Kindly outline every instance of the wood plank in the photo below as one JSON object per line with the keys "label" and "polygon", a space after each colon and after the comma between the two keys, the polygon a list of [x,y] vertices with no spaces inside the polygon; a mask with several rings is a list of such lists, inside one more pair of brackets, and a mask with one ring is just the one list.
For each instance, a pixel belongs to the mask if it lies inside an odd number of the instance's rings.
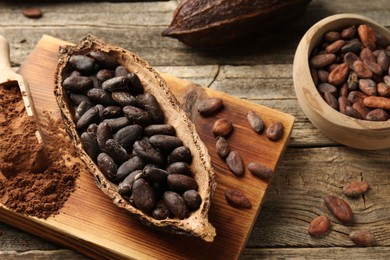
{"label": "wood plank", "polygon": [[[241,154],[246,164],[252,161],[258,161],[273,169],[275,169],[290,137],[294,117],[274,110],[248,102],[211,89],[204,89],[188,81],[183,81],[167,74],[162,75],[180,101],[189,101],[184,98],[189,92],[197,95],[196,103],[209,96],[218,96],[224,99],[225,107],[216,117],[204,118],[196,114],[196,104],[184,104],[195,123],[199,134],[208,147],[217,176],[218,187],[213,197],[210,220],[216,227],[219,234],[214,243],[206,243],[195,238],[182,238],[177,242],[177,236],[164,234],[144,227],[132,219],[124,212],[111,203],[95,185],[93,178],[86,170],[82,171],[78,184],[79,188],[71,196],[58,215],[45,221],[15,214],[4,208],[0,217],[3,221],[48,239],[72,248],[91,256],[104,256],[142,258],[149,257],[176,258],[191,257],[237,258],[244,246],[260,208],[268,183],[253,176],[246,170],[245,177],[240,179],[231,174],[227,167],[215,152],[215,140],[211,133],[211,127],[214,120],[223,117],[230,118],[235,125],[235,130],[229,138],[230,146]],[[20,70],[29,83],[40,122],[45,122],[46,115],[42,111],[51,113],[51,117],[59,117],[59,111],[52,92],[53,78],[46,75],[53,75],[57,59],[58,45],[66,43],[57,39],[44,36]],[[254,110],[262,116],[266,125],[270,125],[272,121],[281,121],[285,128],[285,133],[279,142],[271,142],[264,136],[258,136],[249,126],[246,120],[246,114],[249,109]],[[235,209],[227,205],[223,193],[226,188],[238,187],[244,188],[254,207],[246,211]],[[101,236],[102,231],[105,235]]]}

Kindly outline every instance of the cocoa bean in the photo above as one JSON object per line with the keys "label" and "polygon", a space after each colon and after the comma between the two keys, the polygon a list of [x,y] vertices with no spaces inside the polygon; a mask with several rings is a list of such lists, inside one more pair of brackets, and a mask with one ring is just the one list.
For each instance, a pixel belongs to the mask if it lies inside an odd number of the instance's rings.
{"label": "cocoa bean", "polygon": [[81,116],[88,110],[94,106],[93,103],[92,103],[88,101],[81,101],[81,102],[77,107],[75,111],[75,118],[76,120],[80,119]]}
{"label": "cocoa bean", "polygon": [[41,9],[34,7],[30,7],[28,8],[24,8],[22,9],[22,13],[25,17],[35,19],[41,18],[42,17],[42,13]]}
{"label": "cocoa bean", "polygon": [[[325,70],[321,69],[317,71],[318,75],[318,77],[319,81],[323,83],[327,83],[328,81],[329,72]],[[314,85],[319,85],[317,84],[316,84]]]}
{"label": "cocoa bean", "polygon": [[374,96],[369,96],[363,99],[363,103],[366,107],[373,108],[380,108],[386,110],[390,110],[390,99],[384,97]]}
{"label": "cocoa bean", "polygon": [[97,107],[95,106],[86,111],[77,121],[76,125],[76,129],[80,130],[85,129],[91,124],[94,123],[98,122],[99,118],[99,112]]}
{"label": "cocoa bean", "polygon": [[360,24],[357,29],[359,37],[364,47],[366,47],[372,50],[374,50],[376,47],[376,39],[377,41],[376,33],[369,25],[365,24]]}
{"label": "cocoa bean", "polygon": [[229,135],[233,130],[233,124],[229,120],[225,118],[222,118],[215,121],[212,128],[212,132],[217,138],[217,136],[221,136],[225,137]]}
{"label": "cocoa bean", "polygon": [[93,88],[89,90],[88,89],[87,95],[93,102],[97,104],[101,104],[105,106],[117,105],[117,103],[112,99],[111,94],[107,91],[103,89],[99,88]]}
{"label": "cocoa bean", "polygon": [[202,202],[202,199],[198,192],[195,190],[188,190],[183,193],[183,198],[186,204],[191,210],[195,210],[199,208]]}
{"label": "cocoa bean", "polygon": [[362,115],[355,109],[351,106],[347,106],[346,109],[346,115],[347,115],[354,118],[359,119],[363,119]]}
{"label": "cocoa bean", "polygon": [[181,146],[176,148],[168,155],[167,160],[168,164],[172,164],[176,162],[185,162],[189,164],[190,164],[192,160],[192,156],[191,152],[188,148],[184,146]]}
{"label": "cocoa bean", "polygon": [[216,114],[217,112],[223,108],[224,104],[223,105],[223,100],[220,98],[206,98],[198,107],[198,111],[201,115],[206,116],[211,116]]}
{"label": "cocoa bean", "polygon": [[345,45],[345,41],[341,39],[338,40],[329,45],[325,48],[326,53],[334,53],[332,54],[339,52],[344,45]]}
{"label": "cocoa bean", "polygon": [[348,204],[347,202],[340,198],[330,195],[326,195],[323,199],[325,203],[326,206],[329,210],[338,220],[344,224],[348,224],[352,219],[353,218],[353,214],[352,210]]}
{"label": "cocoa bean", "polygon": [[143,168],[142,177],[150,183],[157,183],[164,184],[167,180],[168,173],[165,171],[161,169],[152,167],[146,167],[144,169]]}
{"label": "cocoa bean", "polygon": [[377,91],[380,96],[388,98],[390,97],[390,86],[386,84],[383,82],[379,82],[377,85]]}
{"label": "cocoa bean", "polygon": [[69,64],[75,69],[81,72],[87,73],[91,73],[96,67],[95,61],[94,59],[84,55],[72,55],[69,60]]}
{"label": "cocoa bean", "polygon": [[130,92],[134,95],[136,96],[137,95],[144,93],[144,89],[142,84],[139,78],[136,74],[132,72],[127,72],[129,73],[125,76],[129,79],[130,82],[129,87]]}
{"label": "cocoa bean", "polygon": [[189,190],[196,190],[198,189],[198,185],[196,181],[191,177],[186,175],[178,174],[170,174],[166,177],[168,186],[174,191],[179,192],[177,193],[182,193]]}
{"label": "cocoa bean", "polygon": [[106,122],[103,122],[98,125],[96,133],[97,138],[97,142],[99,147],[102,151],[104,151],[106,142],[107,140],[112,138],[113,136],[111,128]]}
{"label": "cocoa bean", "polygon": [[189,216],[189,210],[184,200],[178,193],[172,191],[168,191],[164,193],[163,198],[164,201],[167,207],[172,214],[176,217],[180,219],[183,219]]}
{"label": "cocoa bean", "polygon": [[152,121],[150,117],[149,113],[142,109],[137,107],[131,106],[127,106],[123,107],[123,112],[124,114],[129,120],[132,124],[147,125],[151,123]]}
{"label": "cocoa bean", "polygon": [[350,39],[354,37],[356,33],[357,30],[355,25],[353,25],[351,26],[346,28],[341,31],[341,37],[344,39]]}
{"label": "cocoa bean", "polygon": [[324,101],[331,107],[336,110],[339,110],[339,106],[338,101],[335,96],[330,93],[331,92],[325,92],[323,96]]}
{"label": "cocoa bean", "polygon": [[333,96],[337,97],[338,89],[333,85],[329,83],[320,83],[319,85],[318,83],[317,89],[321,94],[325,94],[327,92],[331,93]]}
{"label": "cocoa bean", "polygon": [[120,165],[128,159],[128,156],[126,151],[116,140],[112,139],[108,139],[105,144],[105,146],[104,151],[112,158],[113,158],[117,165]]}
{"label": "cocoa bean", "polygon": [[126,117],[117,117],[119,118],[106,119],[102,121],[106,123],[110,126],[110,127],[113,133],[114,133],[123,128],[131,124],[131,121]]}
{"label": "cocoa bean", "polygon": [[107,91],[109,92],[122,91],[129,91],[128,87],[130,82],[129,78],[125,76],[116,76],[118,77],[111,78],[107,80],[102,83],[102,88]]}
{"label": "cocoa bean", "polygon": [[261,117],[253,111],[248,111],[247,115],[247,119],[251,127],[256,133],[260,134],[263,132],[264,128],[264,123]]}
{"label": "cocoa bean", "polygon": [[63,88],[73,93],[82,93],[89,89],[91,89],[93,86],[93,82],[91,78],[84,76],[73,76],[71,77],[67,77],[63,82]]}
{"label": "cocoa bean", "polygon": [[236,189],[227,189],[224,194],[227,201],[229,205],[230,205],[237,208],[248,209],[252,208],[252,205],[250,201],[243,191]]}
{"label": "cocoa bean", "polygon": [[378,54],[377,59],[377,63],[379,64],[383,71],[387,71],[389,67],[389,57],[387,56],[385,51],[383,50],[381,50]]}
{"label": "cocoa bean", "polygon": [[140,170],[142,170],[145,164],[143,160],[139,156],[135,156],[125,161],[122,165],[121,164],[117,170],[116,176],[116,180],[120,182],[125,179],[128,175],[135,171]]}
{"label": "cocoa bean", "polygon": [[358,53],[362,48],[363,47],[361,42],[359,40],[353,39],[347,43],[341,48],[341,52],[344,53],[352,52],[353,53]]}
{"label": "cocoa bean", "polygon": [[362,119],[366,119],[367,114],[370,112],[370,109],[369,109],[363,105],[364,104],[360,101],[353,103],[352,108],[358,112],[360,114]]}
{"label": "cocoa bean", "polygon": [[136,96],[139,105],[148,113],[154,124],[158,124],[163,123],[165,119],[164,114],[156,98],[152,95],[148,93],[144,93],[146,94],[141,94]]}
{"label": "cocoa bean", "polygon": [[173,215],[172,214],[169,210],[166,204],[163,200],[161,200],[157,202],[155,209],[153,209],[152,216],[154,219],[161,220],[169,218]]}
{"label": "cocoa bean", "polygon": [[149,138],[149,142],[156,148],[162,151],[167,151],[169,152],[178,147],[183,145],[182,140],[179,138],[175,136],[165,135],[154,135]]}
{"label": "cocoa bean", "polygon": [[131,195],[132,187],[133,184],[135,180],[139,179],[142,175],[142,170],[137,170],[135,171],[130,173],[123,181],[118,184],[118,193],[123,196]]}
{"label": "cocoa bean", "polygon": [[71,101],[72,101],[74,105],[78,106],[81,102],[86,101],[86,102],[90,102],[90,101],[87,95],[83,94],[70,93],[69,97]]}
{"label": "cocoa bean", "polygon": [[375,109],[367,113],[366,118],[366,120],[373,121],[385,121],[389,119],[389,115],[385,110],[381,109]]}
{"label": "cocoa bean", "polygon": [[282,123],[277,121],[273,123],[267,128],[266,133],[267,138],[272,141],[276,141],[280,140],[283,136],[284,132],[284,127]]}
{"label": "cocoa bean", "polygon": [[325,67],[333,63],[336,59],[336,55],[334,54],[319,54],[311,58],[309,62],[311,67],[318,69],[324,68]]}
{"label": "cocoa bean", "polygon": [[216,146],[216,151],[218,155],[222,158],[226,158],[230,152],[230,148],[228,143],[226,139],[224,137],[220,136],[217,137]]}
{"label": "cocoa bean", "polygon": [[97,157],[100,151],[97,143],[96,136],[93,135],[87,132],[83,132],[80,137],[81,141],[82,144],[84,149],[91,159],[96,162]]}
{"label": "cocoa bean", "polygon": [[122,116],[122,108],[118,106],[108,106],[104,108],[103,113],[103,118],[114,118]]}
{"label": "cocoa bean", "polygon": [[132,192],[131,199],[134,203],[137,208],[144,212],[151,212],[154,207],[155,207],[156,203],[156,201],[153,189],[147,181],[141,178],[135,180],[132,186]]}
{"label": "cocoa bean", "polygon": [[352,182],[347,182],[343,187],[343,192],[346,196],[354,198],[362,195],[366,193],[369,187],[369,185],[367,181],[350,181]]}
{"label": "cocoa bean", "polygon": [[353,63],[358,60],[360,60],[360,59],[355,53],[351,52],[347,52],[344,56],[343,60],[345,64],[346,62],[351,70],[352,68],[353,70]]}
{"label": "cocoa bean", "polygon": [[111,93],[111,98],[117,103],[123,107],[126,106],[134,106],[138,103],[135,97],[130,94],[131,93],[121,91],[118,91]]}
{"label": "cocoa bean", "polygon": [[183,162],[176,162],[169,165],[166,170],[168,174],[181,174],[185,175],[192,176],[192,172],[190,167],[187,163]]}
{"label": "cocoa bean", "polygon": [[341,39],[341,34],[339,32],[335,31],[329,31],[325,33],[323,37],[325,41],[330,42],[328,43],[333,43]]}
{"label": "cocoa bean", "polygon": [[359,89],[365,94],[369,96],[376,96],[377,94],[377,85],[374,80],[368,79],[360,79],[359,82]]}
{"label": "cocoa bean", "polygon": [[145,135],[148,137],[155,135],[161,134],[166,135],[170,135],[174,136],[176,132],[175,133],[175,129],[172,125],[168,124],[158,124],[156,125],[152,125],[146,126],[143,130],[144,135]]}
{"label": "cocoa bean", "polygon": [[114,77],[114,71],[107,69],[102,69],[97,72],[96,77],[100,82],[103,82],[110,79]]}
{"label": "cocoa bean", "polygon": [[248,170],[254,175],[260,178],[260,179],[267,180],[271,179],[274,174],[273,170],[262,164],[258,162],[250,162],[248,165]]}
{"label": "cocoa bean", "polygon": [[97,64],[104,68],[109,69],[114,69],[119,65],[115,58],[108,54],[108,53],[100,51],[91,50],[88,54],[88,55],[94,59]]}
{"label": "cocoa bean", "polygon": [[162,165],[164,161],[164,158],[160,152],[153,147],[147,139],[142,139],[134,142],[133,148],[135,153],[147,162],[154,163],[152,164]]}
{"label": "cocoa bean", "polygon": [[373,75],[372,71],[369,69],[367,65],[360,60],[356,60],[353,64],[352,66],[352,70],[358,75],[358,77],[365,79],[368,79],[372,77]]}
{"label": "cocoa bean", "polygon": [[329,229],[330,229],[331,223],[329,219],[326,215],[320,215],[312,220],[309,225],[308,228],[308,232],[310,236],[315,237],[321,237],[328,233]]}
{"label": "cocoa bean", "polygon": [[107,179],[111,181],[115,181],[116,180],[117,166],[115,162],[108,154],[104,153],[100,153],[97,158],[97,165],[100,170]]}
{"label": "cocoa bean", "polygon": [[339,110],[340,112],[344,114],[346,114],[346,110],[347,106],[351,106],[350,102],[348,100],[345,96],[341,96],[338,98]]}
{"label": "cocoa bean", "polygon": [[122,146],[128,151],[132,148],[135,141],[141,138],[142,134],[142,127],[138,125],[134,124],[136,125],[132,125],[126,126],[117,131],[114,136],[114,139]]}
{"label": "cocoa bean", "polygon": [[233,174],[237,176],[238,177],[242,177],[244,174],[244,164],[241,157],[237,151],[231,151],[226,158],[226,161],[227,165]]}
{"label": "cocoa bean", "polygon": [[374,244],[375,242],[375,238],[374,236],[370,231],[366,230],[354,230],[356,231],[352,231],[349,235],[350,239],[357,245],[364,246],[370,246]]}

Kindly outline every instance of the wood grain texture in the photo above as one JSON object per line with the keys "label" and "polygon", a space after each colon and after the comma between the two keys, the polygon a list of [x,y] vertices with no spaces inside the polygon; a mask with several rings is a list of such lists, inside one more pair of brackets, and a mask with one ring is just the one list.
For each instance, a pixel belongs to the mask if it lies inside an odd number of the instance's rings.
{"label": "wood grain texture", "polygon": [[[268,181],[260,180],[245,170],[245,176],[239,179],[229,171],[226,164],[215,152],[215,139],[211,131],[214,121],[220,118],[227,118],[234,123],[234,131],[228,138],[230,148],[239,152],[246,166],[250,161],[257,161],[275,170],[290,137],[294,118],[287,114],[243,100],[238,99],[210,88],[206,89],[187,81],[166,74],[162,74],[168,85],[195,124],[198,133],[208,148],[217,177],[217,188],[213,196],[209,218],[217,230],[217,237],[213,243],[207,243],[198,239],[182,237],[177,241],[177,236],[167,234],[148,229],[132,219],[125,212],[111,203],[95,185],[93,177],[84,169],[78,182],[78,188],[71,196],[58,215],[45,221],[18,215],[4,208],[0,208],[2,221],[61,244],[93,257],[126,257],[140,259],[147,257],[158,258],[208,258],[213,257],[219,259],[238,258],[253,227],[253,223],[259,212],[264,195],[268,187]],[[48,113],[54,118],[60,118],[59,109],[54,99],[53,88],[53,77],[57,62],[58,47],[66,42],[44,35],[22,66],[20,72],[30,84],[31,91],[40,121],[45,123]],[[245,115],[250,109],[261,115],[267,127],[276,121],[283,122],[284,132],[282,139],[273,143],[264,135],[258,135],[250,128]],[[252,209],[246,210],[235,209],[228,205],[224,197],[224,191],[229,188],[243,189],[253,205]],[[221,97],[224,101],[224,109],[215,116],[204,118],[197,111],[198,104],[208,97]],[[185,98],[191,95],[191,99]]]}
{"label": "wood grain texture", "polygon": [[[86,3],[65,3],[60,1],[41,3],[16,1],[0,2],[0,34],[5,35],[11,44],[11,61],[15,69],[26,59],[43,34],[49,34],[74,43],[86,33],[90,32],[136,52],[147,60],[160,71],[206,86],[224,91],[224,84],[229,84],[228,93],[294,115],[296,119],[290,143],[278,167],[277,172],[266,195],[264,203],[241,259],[390,259],[390,227],[388,223],[389,183],[388,151],[362,153],[336,144],[323,135],[310,123],[301,110],[294,95],[292,79],[292,63],[296,47],[303,34],[316,22],[327,16],[339,13],[353,13],[365,15],[390,29],[390,7],[387,0],[365,0],[347,1],[312,0],[305,15],[280,30],[264,35],[257,35],[234,46],[212,53],[192,50],[172,39],[161,38],[160,33],[170,22],[172,12],[179,1],[145,3],[141,2],[113,3],[104,2]],[[341,184],[350,179],[358,179],[361,172],[366,179],[375,183],[367,195],[371,197],[369,207],[359,207],[359,227],[372,227],[382,246],[363,248],[352,246],[345,236],[347,230],[336,224],[336,233],[345,232],[325,239],[312,240],[307,236],[306,229],[310,219],[324,209],[318,194],[331,192],[339,195]],[[10,259],[23,259],[35,257],[39,259],[69,259],[68,250],[62,251],[60,246],[1,223],[0,251]],[[31,20],[22,16],[20,11],[23,6],[29,6],[33,4],[44,11],[43,19]],[[365,203],[360,197],[353,205]],[[279,69],[286,71],[280,80]],[[232,73],[221,73],[227,67]],[[235,72],[236,77],[225,77]],[[83,21],[82,16],[90,18]],[[264,71],[261,78],[257,75]],[[256,90],[252,95],[251,88]],[[117,18],[122,16],[128,19]]]}

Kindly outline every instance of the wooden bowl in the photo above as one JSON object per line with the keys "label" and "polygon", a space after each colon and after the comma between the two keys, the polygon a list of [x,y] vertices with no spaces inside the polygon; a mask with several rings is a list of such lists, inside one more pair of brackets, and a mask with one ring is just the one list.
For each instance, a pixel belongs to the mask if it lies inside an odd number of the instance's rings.
{"label": "wooden bowl", "polygon": [[390,32],[382,26],[370,19],[361,15],[351,14],[338,14],[326,18],[318,22],[309,29],[300,41],[295,54],[293,68],[293,79],[296,95],[301,108],[311,122],[327,136],[333,140],[344,145],[355,148],[369,150],[390,148],[390,120],[380,122],[357,119],[350,117],[339,112],[330,107],[323,99],[316,88],[311,75],[309,67],[309,57],[312,51],[320,42],[324,34],[328,31],[333,30],[337,30],[354,25],[367,24],[373,28],[376,32],[381,34],[385,38],[390,39]]}

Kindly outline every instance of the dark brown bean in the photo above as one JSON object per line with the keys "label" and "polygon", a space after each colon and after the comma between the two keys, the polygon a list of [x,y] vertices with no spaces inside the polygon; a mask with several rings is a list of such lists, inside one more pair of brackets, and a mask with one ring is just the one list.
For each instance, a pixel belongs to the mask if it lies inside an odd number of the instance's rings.
{"label": "dark brown bean", "polygon": [[183,145],[182,140],[179,138],[175,136],[165,135],[154,135],[149,138],[149,142],[156,148],[162,151],[169,151],[169,152],[178,147]]}
{"label": "dark brown bean", "polygon": [[148,213],[152,211],[156,204],[156,201],[153,189],[149,183],[145,180],[141,178],[140,178],[136,180],[135,180],[132,186],[132,192],[131,199],[137,208],[144,212]]}
{"label": "dark brown bean", "polygon": [[156,125],[151,125],[147,126],[143,129],[143,133],[148,137],[155,135],[161,134],[164,135],[169,135],[174,136],[176,133],[175,129],[172,125],[168,124],[154,124]]}
{"label": "dark brown bean", "polygon": [[389,119],[389,115],[385,110],[381,109],[377,108],[379,109],[375,109],[367,113],[365,119],[371,121],[385,121]]}
{"label": "dark brown bean", "polygon": [[148,93],[144,93],[146,94],[141,94],[136,96],[139,105],[147,112],[148,112],[154,124],[159,124],[164,123],[165,118],[162,110],[155,96]]}
{"label": "dark brown bean", "polygon": [[92,57],[98,65],[99,64],[102,68],[111,69],[115,69],[118,65],[118,63],[114,57],[113,57],[109,54],[105,52],[99,51],[91,50],[88,55]]}
{"label": "dark brown bean", "polygon": [[132,106],[126,106],[124,107],[123,108],[123,112],[125,116],[129,119],[131,123],[135,124],[144,125],[151,123],[151,119],[148,112],[140,108]]}
{"label": "dark brown bean", "polygon": [[103,118],[114,118],[119,117],[123,115],[122,112],[122,108],[118,106],[108,106],[104,108],[103,113]]}
{"label": "dark brown bean", "polygon": [[166,177],[167,179],[167,183],[170,188],[174,191],[180,193],[184,192],[188,190],[196,190],[198,189],[198,185],[196,181],[191,177],[186,175],[178,174],[170,174]]}
{"label": "dark brown bean", "polygon": [[105,144],[105,146],[104,151],[112,158],[113,158],[117,165],[121,165],[124,162],[128,160],[128,156],[126,151],[116,140],[112,139],[108,139]]}
{"label": "dark brown bean", "polygon": [[353,217],[353,213],[351,208],[350,207],[347,202],[346,203],[343,199],[330,195],[328,195],[323,198],[326,206],[330,211],[338,220],[344,224],[345,224],[349,223],[352,219]]}
{"label": "dark brown bean", "polygon": [[125,179],[128,175],[135,171],[140,170],[142,170],[145,164],[143,160],[138,156],[135,156],[129,159],[121,165],[119,167],[116,174],[116,180],[118,180],[120,182]]}
{"label": "dark brown bean", "polygon": [[266,135],[268,139],[272,141],[276,141],[280,140],[283,136],[284,131],[284,127],[282,123],[277,121],[273,123],[269,126],[266,131]]}
{"label": "dark brown bean", "polygon": [[96,162],[97,157],[99,153],[99,148],[97,143],[96,136],[93,135],[87,132],[83,132],[80,137],[83,148],[85,151],[94,162]]}
{"label": "dark brown bean", "polygon": [[188,148],[184,146],[180,146],[180,147],[175,148],[168,156],[167,158],[168,164],[172,164],[176,162],[185,162],[189,164],[190,164],[192,160],[192,156],[191,152]]}
{"label": "dark brown bean", "polygon": [[98,125],[96,134],[97,136],[97,141],[99,148],[103,151],[104,151],[106,142],[107,140],[112,138],[113,136],[111,128],[106,122],[103,122]]}
{"label": "dark brown bean", "polygon": [[130,93],[122,91],[117,91],[110,94],[113,100],[123,107],[126,106],[133,106],[137,105],[137,101],[135,97],[130,94]]}
{"label": "dark brown bean", "polygon": [[117,166],[113,159],[107,154],[105,153],[100,153],[97,158],[97,165],[100,170],[107,179],[111,181],[115,181],[116,180]]}
{"label": "dark brown bean", "polygon": [[367,107],[365,107],[361,101],[357,101],[359,102],[356,102],[352,104],[352,108],[358,112],[361,116],[362,119],[365,119],[367,115],[370,111]]}
{"label": "dark brown bean", "polygon": [[319,69],[327,66],[334,62],[336,59],[336,55],[332,54],[319,54],[311,58],[309,62],[312,67],[315,68]]}
{"label": "dark brown bean", "polygon": [[74,105],[78,106],[81,102],[86,101],[86,102],[90,102],[90,101],[87,95],[83,94],[70,93],[69,97],[71,101],[72,101]]}
{"label": "dark brown bean", "polygon": [[134,142],[133,148],[135,153],[147,162],[158,165],[162,165],[164,162],[164,158],[161,153],[154,148],[147,139],[142,139]]}
{"label": "dark brown bean", "polygon": [[69,59],[69,64],[75,69],[79,71],[87,73],[91,73],[96,67],[95,66],[95,60],[87,56],[83,55],[72,55]]}
{"label": "dark brown bean", "polygon": [[178,194],[174,192],[170,191],[166,191],[163,196],[163,199],[170,212],[172,212],[174,216],[180,219],[183,219],[189,216],[189,210],[183,198]]}
{"label": "dark brown bean", "polygon": [[94,123],[98,122],[99,118],[99,112],[97,107],[95,106],[86,111],[77,121],[76,125],[76,129],[80,130],[85,129],[91,124]]}
{"label": "dark brown bean", "polygon": [[348,100],[345,96],[341,96],[338,98],[339,110],[340,112],[344,114],[346,114],[346,108],[347,106],[351,106],[350,102]]}
{"label": "dark brown bean", "polygon": [[142,127],[138,125],[130,125],[124,127],[117,131],[114,136],[114,139],[120,144],[128,151],[133,147],[134,142],[142,137]]}
{"label": "dark brown bean", "polygon": [[145,167],[143,170],[142,177],[150,183],[158,183],[162,184],[166,182],[168,174],[167,172],[161,169],[153,167]]}
{"label": "dark brown bean", "polygon": [[40,9],[36,7],[31,7],[27,8],[24,8],[22,9],[22,13],[25,17],[33,19],[37,19],[42,17],[42,13],[41,9]]}
{"label": "dark brown bean", "polygon": [[238,177],[240,177],[244,176],[244,164],[241,157],[237,151],[231,151],[227,157],[226,158],[226,163],[232,173]]}
{"label": "dark brown bean", "polygon": [[100,82],[104,82],[104,81],[108,80],[114,76],[114,72],[115,71],[106,69],[102,69],[97,72],[96,77]]}
{"label": "dark brown bean", "polygon": [[309,225],[308,230],[309,235],[313,237],[321,237],[328,233],[329,229],[330,229],[331,223],[329,219],[326,215],[321,215],[313,219]]}
{"label": "dark brown bean", "polygon": [[347,106],[346,109],[346,115],[347,115],[354,118],[359,119],[363,119],[362,115],[355,109],[351,106]]}
{"label": "dark brown bean", "polygon": [[[321,69],[317,71],[318,75],[318,77],[319,81],[323,83],[327,83],[328,81],[329,72],[323,69]],[[316,86],[319,84],[315,84]]]}
{"label": "dark brown bean", "polygon": [[158,201],[155,208],[152,213],[152,217],[155,219],[160,220],[166,219],[172,217],[172,213],[169,210],[166,204],[163,200],[159,200],[161,201]]}
{"label": "dark brown bean", "polygon": [[230,205],[237,208],[248,209],[252,208],[252,205],[250,201],[246,195],[245,194],[245,193],[240,190],[236,189],[227,189],[224,194],[227,201],[229,205]]}
{"label": "dark brown bean", "polygon": [[137,170],[135,171],[130,173],[123,181],[118,184],[118,193],[123,196],[126,196],[131,195],[132,187],[134,181],[140,178],[142,174],[142,170]]}
{"label": "dark brown bean", "polygon": [[320,83],[319,85],[318,83],[317,90],[322,94],[326,94],[324,93],[328,92],[335,96],[336,98],[338,95],[338,89],[333,85],[329,83]]}
{"label": "dark brown bean", "polygon": [[377,95],[377,84],[371,79],[359,79],[359,89],[365,94],[369,96],[373,96]]}
{"label": "dark brown bean", "polygon": [[353,25],[351,26],[346,28],[341,31],[341,35],[343,39],[349,39],[353,38],[356,34],[356,32],[357,30],[355,25]]}
{"label": "dark brown bean", "polygon": [[266,166],[258,162],[250,162],[248,165],[248,170],[254,175],[260,178],[260,179],[267,180],[271,179],[274,174],[273,170]]}
{"label": "dark brown bean", "polygon": [[110,127],[111,128],[113,133],[116,132],[126,126],[130,125],[131,123],[131,121],[126,117],[117,117],[119,118],[105,119],[104,118],[103,122],[107,123]]}
{"label": "dark brown bean", "polygon": [[219,156],[224,159],[225,158],[227,157],[230,152],[230,147],[227,141],[224,137],[220,136],[217,137],[216,146],[216,151]]}
{"label": "dark brown bean", "polygon": [[264,123],[260,115],[259,115],[253,111],[248,111],[247,115],[247,119],[251,127],[256,133],[260,134],[263,132],[264,128]]}
{"label": "dark brown bean", "polygon": [[132,95],[136,96],[137,95],[144,93],[144,89],[142,84],[139,78],[135,73],[131,72],[129,72],[126,76],[129,80],[129,89]]}
{"label": "dark brown bean", "polygon": [[77,107],[75,111],[75,118],[76,120],[80,119],[81,116],[87,111],[94,106],[93,103],[92,103],[88,101],[82,101]]}
{"label": "dark brown bean", "polygon": [[206,98],[198,107],[198,111],[201,115],[206,116],[210,116],[215,115],[218,111],[222,109],[224,105],[223,100],[220,98]]}
{"label": "dark brown bean", "polygon": [[187,206],[192,210],[197,210],[200,206],[202,202],[202,199],[198,192],[195,190],[188,190],[183,193],[183,198]]}
{"label": "dark brown bean", "polygon": [[192,176],[192,171],[190,167],[187,163],[183,162],[176,162],[169,165],[166,170],[168,174],[181,174],[185,175]]}
{"label": "dark brown bean", "polygon": [[102,83],[102,88],[107,91],[109,92],[122,91],[129,91],[129,88],[128,88],[130,81],[128,77],[124,76],[116,76],[118,77],[111,78],[107,80]]}
{"label": "dark brown bean", "polygon": [[99,88],[93,88],[89,90],[88,89],[87,95],[93,102],[97,104],[101,104],[105,106],[116,105],[118,104],[112,99],[111,94],[107,91],[103,89]]}
{"label": "dark brown bean", "polygon": [[355,39],[348,42],[341,48],[341,52],[343,53],[347,53],[349,52],[354,53],[358,53],[363,47],[360,41],[359,41]]}
{"label": "dark brown bean", "polygon": [[91,78],[84,76],[71,76],[73,77],[68,77],[64,80],[62,86],[63,84],[64,89],[73,93],[82,93],[92,88],[93,86],[93,82]]}
{"label": "dark brown bean", "polygon": [[225,137],[229,135],[233,130],[233,126],[232,122],[225,118],[222,118],[215,121],[212,128],[212,132],[214,135],[215,136],[221,136]]}

